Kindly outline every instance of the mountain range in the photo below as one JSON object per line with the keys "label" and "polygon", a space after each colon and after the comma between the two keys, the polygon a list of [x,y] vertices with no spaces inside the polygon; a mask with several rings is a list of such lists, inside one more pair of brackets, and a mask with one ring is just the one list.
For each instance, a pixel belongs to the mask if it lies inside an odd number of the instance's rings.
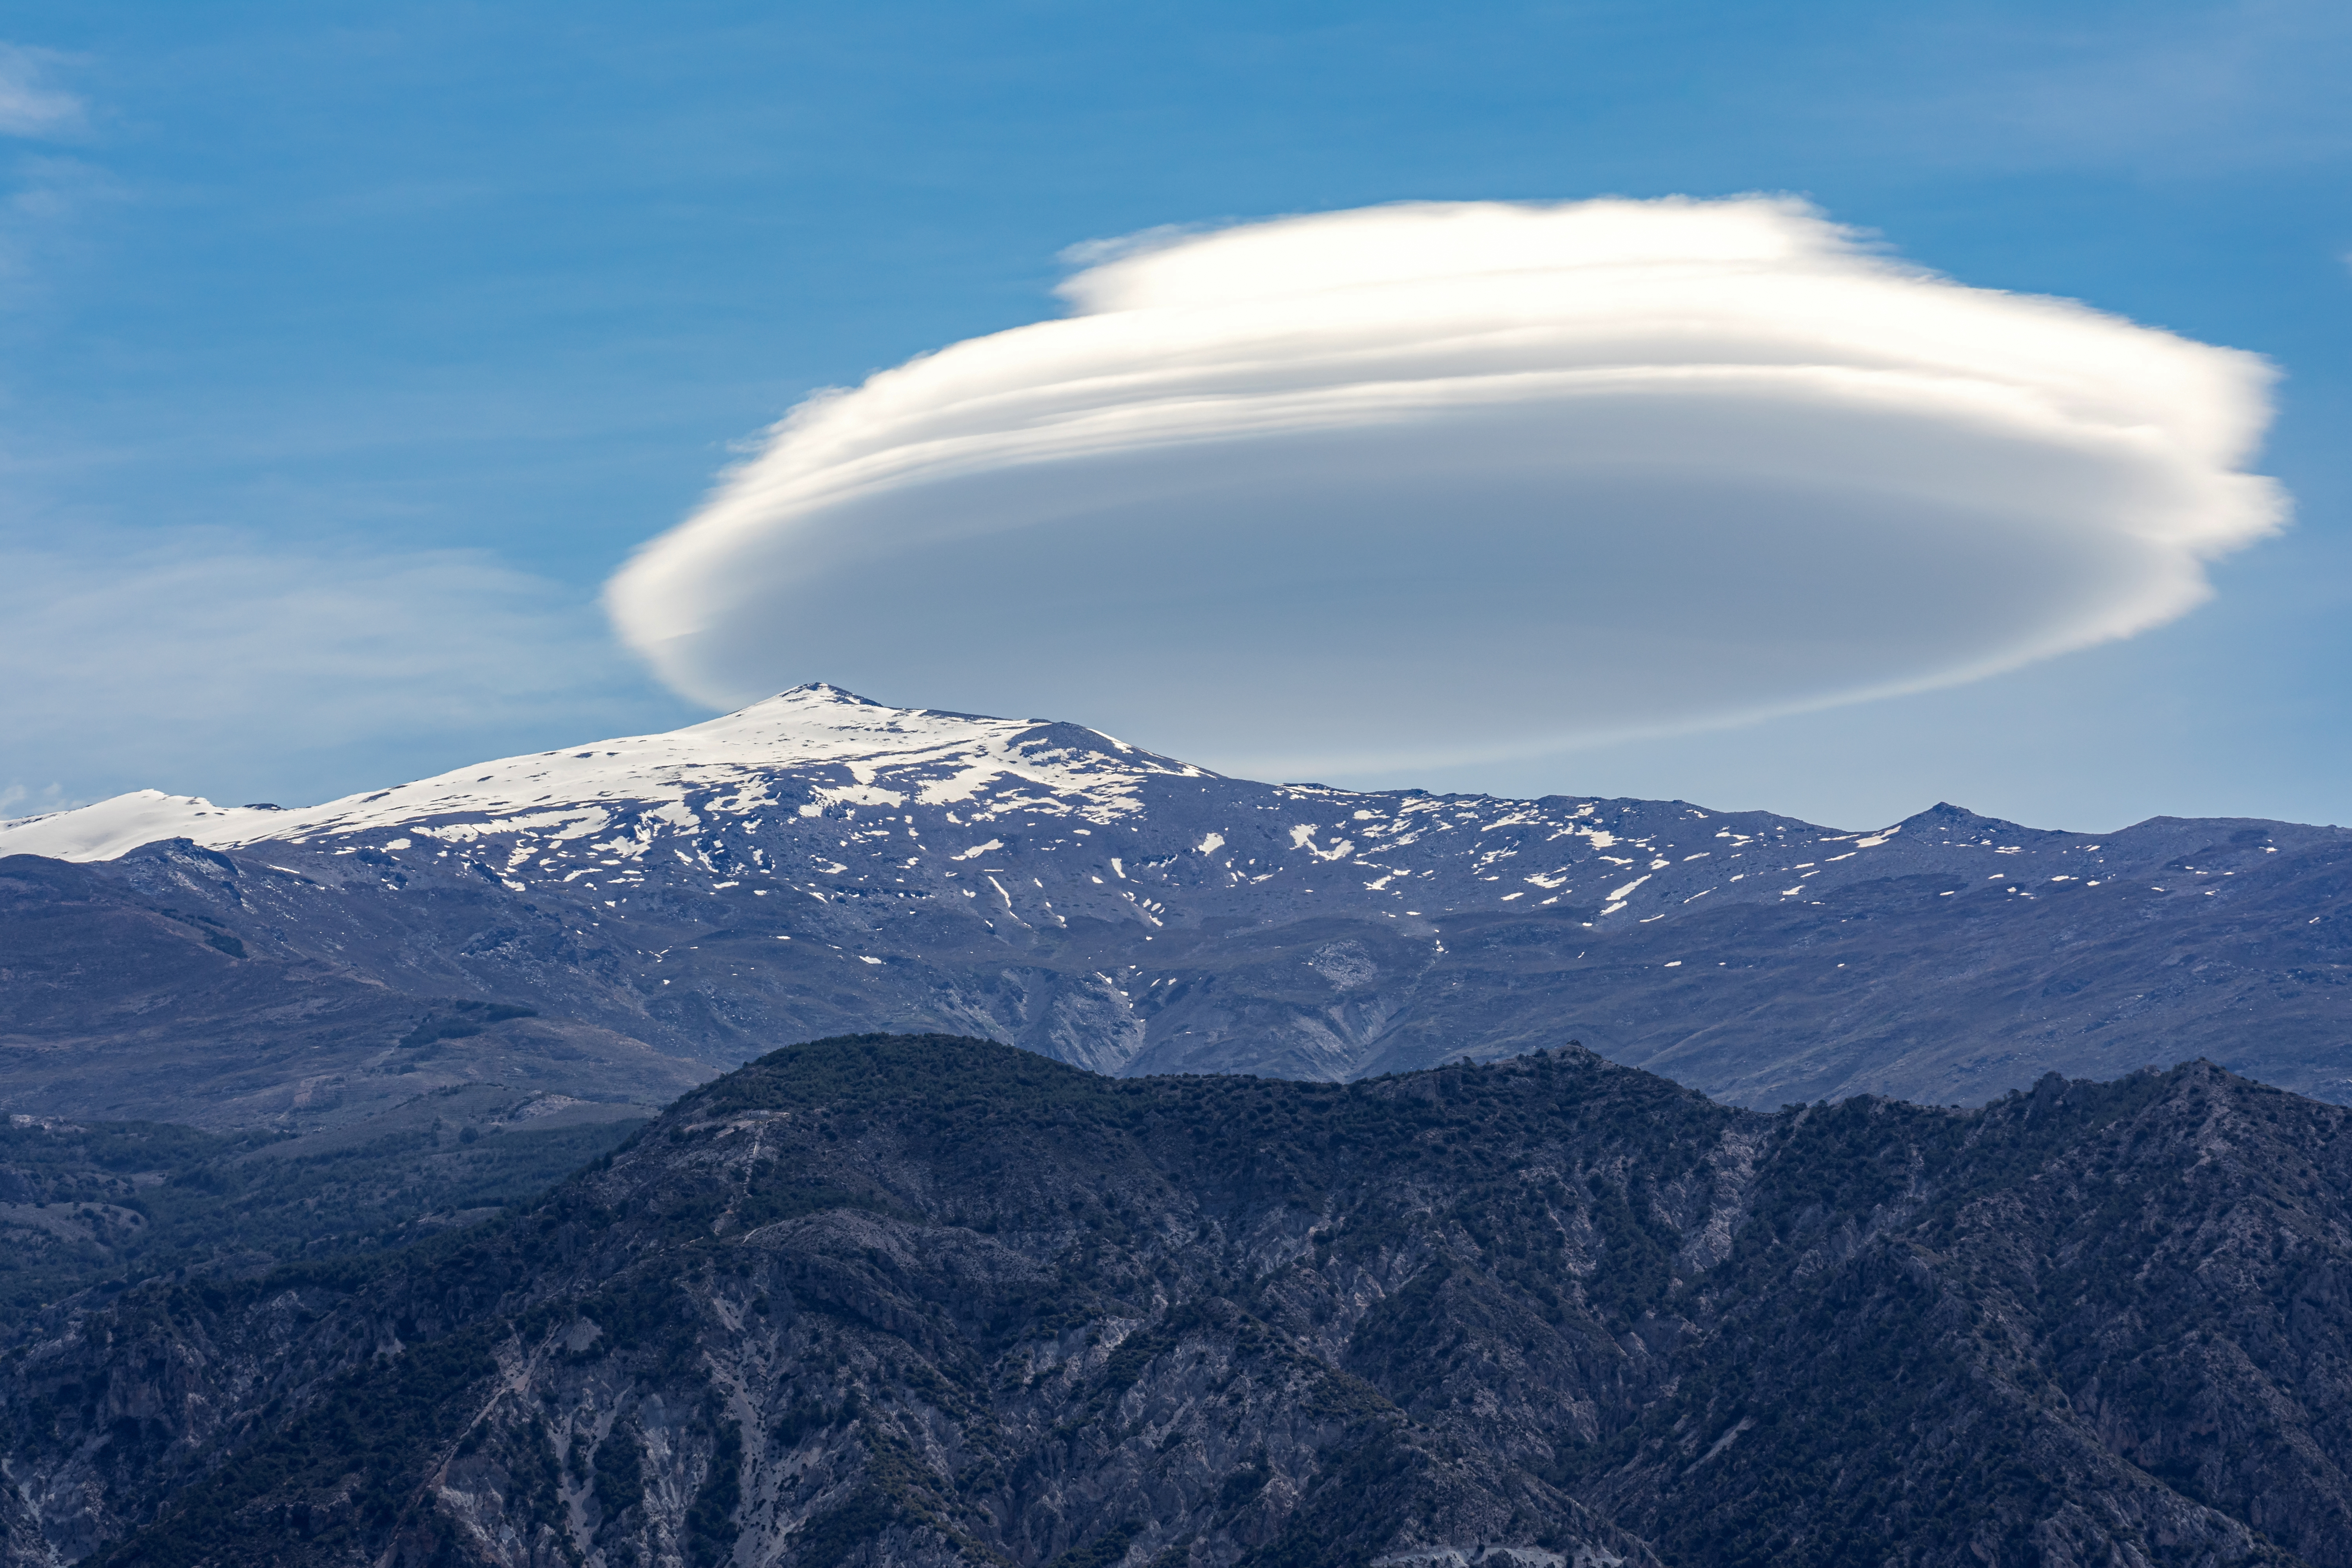
{"label": "mountain range", "polygon": [[298,1130],[382,1114],[425,1091],[475,1082],[653,1106],[784,1041],[881,1028],[988,1037],[1112,1076],[1218,1071],[1335,1082],[1575,1041],[1724,1100],[1761,1108],[1873,1093],[1937,1104],[1979,1104],[2045,1076],[2105,1079],[2197,1058],[2324,1100],[2352,1100],[2352,832],[2259,820],[2159,818],[2103,835],[2032,829],[1943,805],[1868,832],[1675,802],[1358,791],[1234,780],[1081,727],[892,708],[815,684],[689,729],[506,759],[310,808],[228,806],[151,791],[0,826],[0,1100],[15,1112]]}
{"label": "mountain range", "polygon": [[2055,1077],[1969,1111],[1860,1097],[1763,1115],[1570,1048],[1336,1085],[1216,1074],[1115,1079],[975,1038],[862,1036],[785,1047],[702,1088],[545,1197],[398,1250],[84,1295],[40,1312],[0,1360],[0,1563],[186,1568],[778,1564],[783,1568],[1811,1568],[1896,1563],[1910,1568],[2346,1568],[2352,1549],[2352,1112],[2194,1065],[2096,1084]]}
{"label": "mountain range", "polygon": [[1873,831],[1667,802],[1364,792],[1231,779],[1080,727],[892,708],[815,685],[688,730],[504,760],[316,807],[228,806],[150,791],[0,827],[0,1564],[529,1568],[1827,1568],[2352,1567],[2352,1111],[2344,829],[2165,817],[2102,836],[2033,830],[1943,805]]}

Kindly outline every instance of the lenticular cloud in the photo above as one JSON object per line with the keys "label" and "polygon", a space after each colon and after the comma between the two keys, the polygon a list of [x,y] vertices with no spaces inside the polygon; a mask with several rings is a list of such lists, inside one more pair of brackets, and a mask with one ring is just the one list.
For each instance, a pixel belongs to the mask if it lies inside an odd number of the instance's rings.
{"label": "lenticular cloud", "polygon": [[1960,682],[2165,623],[2202,598],[2205,563],[2279,525],[2284,497],[2242,469],[2268,418],[2263,363],[2065,302],[1971,289],[1898,265],[1793,201],[1400,205],[1093,247],[1063,289],[1073,314],[949,347],[799,406],[690,521],[646,547],[608,589],[620,631],[679,692],[724,707],[818,676],[895,702],[1082,719],[1219,766],[1288,774],[1498,758]]}

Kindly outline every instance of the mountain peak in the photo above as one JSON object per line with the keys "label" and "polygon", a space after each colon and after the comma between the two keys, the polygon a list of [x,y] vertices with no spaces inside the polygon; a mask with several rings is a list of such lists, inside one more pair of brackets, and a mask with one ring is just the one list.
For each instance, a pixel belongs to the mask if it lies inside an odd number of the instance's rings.
{"label": "mountain peak", "polygon": [[[830,705],[856,708],[884,709],[891,706],[824,681],[811,681],[791,687],[735,711],[739,713],[780,705],[814,709]],[[898,710],[904,711],[922,711],[919,710]]]}
{"label": "mountain peak", "polygon": [[565,838],[599,832],[619,815],[646,811],[684,827],[709,813],[756,816],[776,808],[775,776],[791,773],[814,804],[954,803],[1010,776],[1062,799],[1061,810],[1099,820],[1133,812],[1137,782],[1145,775],[1217,776],[1078,725],[894,707],[824,682],[810,682],[709,720],[671,731],[618,738],[478,763],[437,775],[305,808],[222,807],[200,797],[142,790],[77,809],[0,825],[0,855],[21,853],[81,861],[114,858],[144,843],[181,837],[213,849],[470,820],[475,833],[522,828]]}

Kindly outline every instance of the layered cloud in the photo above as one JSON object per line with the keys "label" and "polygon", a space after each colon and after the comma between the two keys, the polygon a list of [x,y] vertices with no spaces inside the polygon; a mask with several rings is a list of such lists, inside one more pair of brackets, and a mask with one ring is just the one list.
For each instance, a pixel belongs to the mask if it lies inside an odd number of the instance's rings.
{"label": "layered cloud", "polygon": [[1597,740],[1682,731],[1967,680],[2162,624],[2207,595],[2206,563],[2280,525],[2283,495],[2244,470],[2268,418],[2263,363],[2064,301],[1975,289],[1903,266],[1792,201],[1388,205],[1096,247],[1064,288],[1070,316],[961,343],[802,405],[687,523],[649,544],[607,588],[622,635],[679,693],[722,707],[818,677],[893,701],[1082,719],[1212,764],[1289,776],[1533,754]]}

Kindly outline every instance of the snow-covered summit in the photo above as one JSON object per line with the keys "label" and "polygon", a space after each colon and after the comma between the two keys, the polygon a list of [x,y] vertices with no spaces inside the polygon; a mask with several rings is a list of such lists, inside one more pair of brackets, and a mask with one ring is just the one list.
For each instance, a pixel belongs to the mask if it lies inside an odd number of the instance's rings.
{"label": "snow-covered summit", "polygon": [[70,860],[106,860],[158,839],[182,837],[215,849],[433,823],[438,837],[465,837],[469,818],[480,833],[526,829],[570,838],[600,831],[618,805],[641,806],[689,826],[697,811],[752,812],[769,805],[768,782],[789,772],[814,784],[814,804],[835,798],[863,805],[952,805],[983,789],[1014,789],[1033,809],[1106,822],[1138,809],[1137,784],[1145,775],[1214,776],[1079,726],[890,707],[823,683],[811,683],[702,723],[663,733],[614,739],[472,765],[404,784],[299,809],[217,805],[200,797],[144,789],[73,810],[0,823],[0,854],[33,854]]}
{"label": "snow-covered summit", "polygon": [[185,837],[211,847],[237,845],[265,837],[285,815],[272,806],[219,806],[200,796],[170,795],[159,790],[144,788],[77,808],[0,822],[0,855],[29,854],[72,861],[110,860],[142,845],[162,839]]}

